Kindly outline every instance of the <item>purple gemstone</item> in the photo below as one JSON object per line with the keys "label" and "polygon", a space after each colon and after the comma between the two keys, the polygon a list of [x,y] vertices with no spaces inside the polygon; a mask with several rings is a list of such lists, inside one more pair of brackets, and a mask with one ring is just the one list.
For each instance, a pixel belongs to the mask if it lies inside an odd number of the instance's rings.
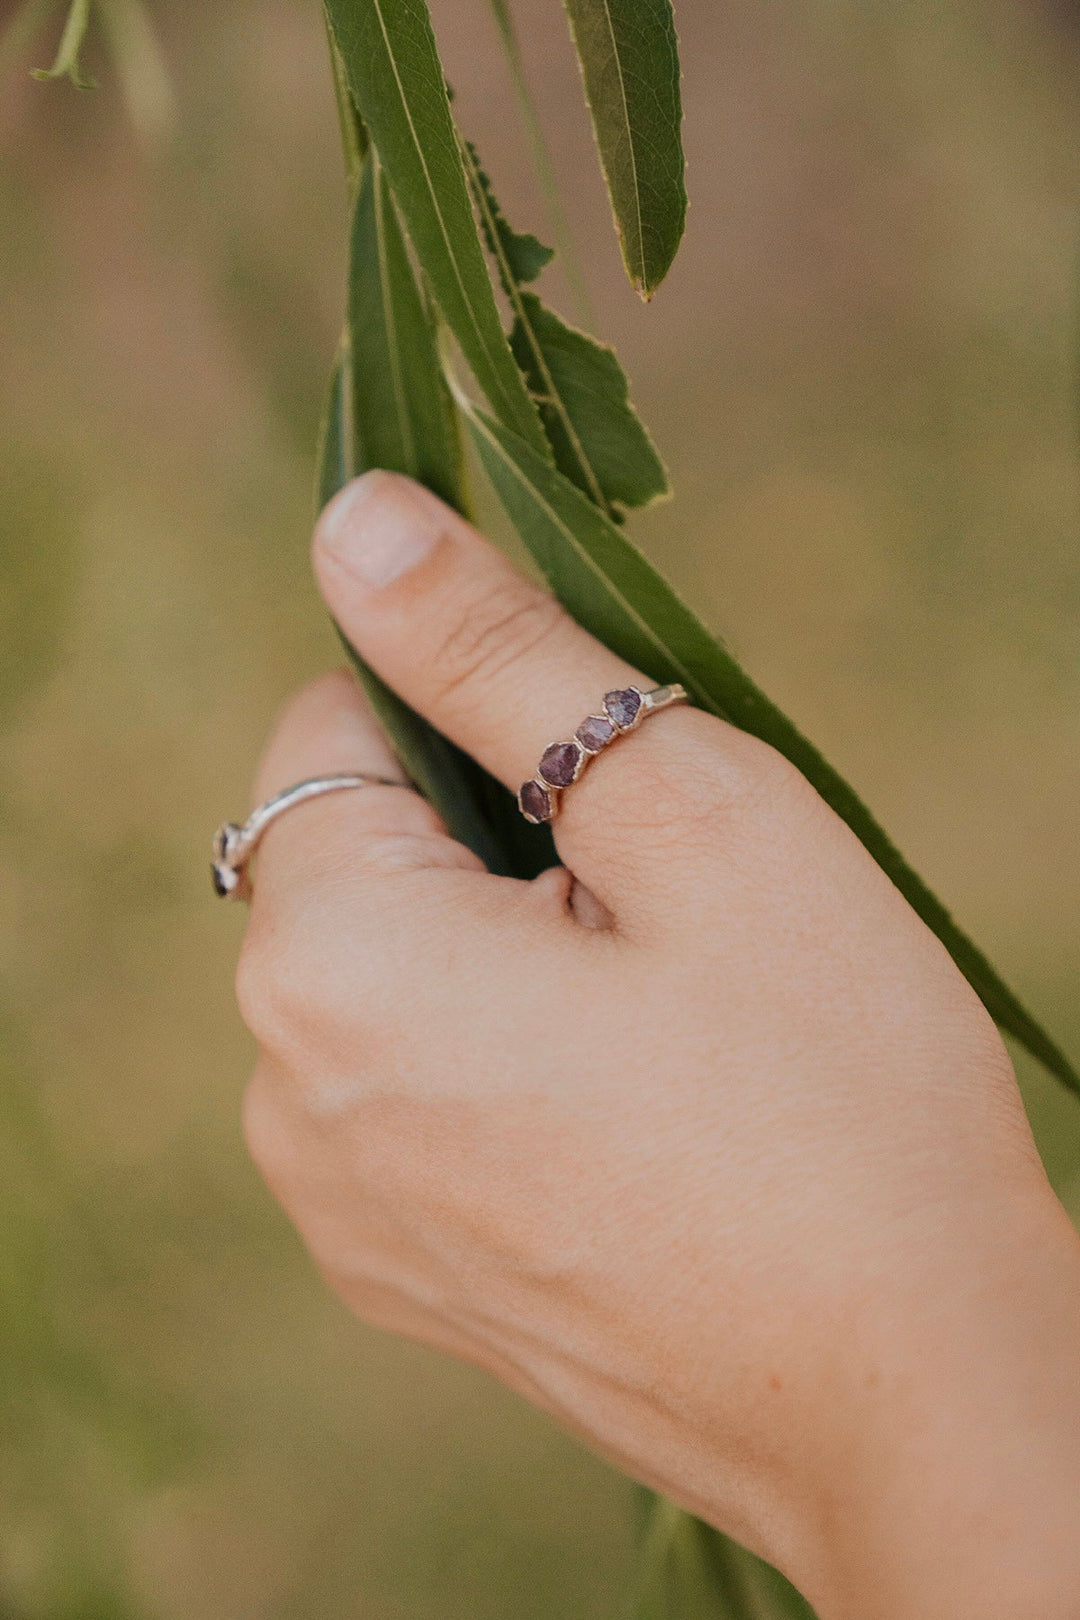
{"label": "purple gemstone", "polygon": [[606,716],[589,715],[576,730],[576,738],[589,753],[595,754],[609,744],[616,735],[615,725]]}
{"label": "purple gemstone", "polygon": [[539,823],[549,820],[553,814],[554,804],[552,796],[540,782],[533,780],[523,784],[519,792],[519,805],[524,816],[531,821]]}
{"label": "purple gemstone", "polygon": [[563,788],[568,786],[575,780],[584,758],[584,752],[580,744],[574,740],[550,745],[543,754],[538,769],[538,774],[542,781],[554,787]]}
{"label": "purple gemstone", "polygon": [[635,687],[607,692],[604,701],[604,706],[613,723],[620,731],[630,729],[634,724],[640,712],[642,701],[642,695]]}

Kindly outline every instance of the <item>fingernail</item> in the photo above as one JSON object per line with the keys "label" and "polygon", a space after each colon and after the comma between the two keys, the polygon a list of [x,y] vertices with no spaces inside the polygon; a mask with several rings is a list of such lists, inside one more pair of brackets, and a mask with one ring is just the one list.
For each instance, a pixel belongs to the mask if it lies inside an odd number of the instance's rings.
{"label": "fingernail", "polygon": [[441,530],[434,504],[422,498],[424,493],[402,477],[376,470],[362,475],[343,488],[325,508],[318,523],[317,540],[324,549],[373,588],[384,588],[424,560],[439,539]]}

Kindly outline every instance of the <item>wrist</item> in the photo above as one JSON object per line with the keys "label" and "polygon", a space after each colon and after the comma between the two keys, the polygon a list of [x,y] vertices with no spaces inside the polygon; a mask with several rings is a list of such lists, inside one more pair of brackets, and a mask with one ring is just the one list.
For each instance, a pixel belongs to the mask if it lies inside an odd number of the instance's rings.
{"label": "wrist", "polygon": [[908,1288],[901,1287],[881,1306],[857,1312],[831,1404],[834,1434],[827,1467],[812,1496],[814,1567],[803,1581],[823,1620],[922,1620],[939,1615],[957,1620],[1069,1620],[1080,1611],[1080,1545],[1076,1517],[1080,1491],[1080,1243],[1057,1202],[1042,1185],[1030,1197],[981,1214],[971,1243],[962,1237]]}

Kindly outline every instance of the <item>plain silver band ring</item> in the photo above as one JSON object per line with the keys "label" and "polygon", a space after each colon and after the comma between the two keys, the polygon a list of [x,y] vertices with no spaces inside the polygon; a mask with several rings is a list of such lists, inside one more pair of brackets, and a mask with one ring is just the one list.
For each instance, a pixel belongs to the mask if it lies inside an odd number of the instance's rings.
{"label": "plain silver band ring", "polygon": [[247,866],[259,841],[272,821],[289,809],[309,799],[344,789],[382,786],[410,789],[409,782],[366,773],[343,773],[306,779],[277,794],[255,809],[243,824],[224,822],[214,835],[211,873],[215,893],[224,898],[243,899],[250,895],[250,887]]}

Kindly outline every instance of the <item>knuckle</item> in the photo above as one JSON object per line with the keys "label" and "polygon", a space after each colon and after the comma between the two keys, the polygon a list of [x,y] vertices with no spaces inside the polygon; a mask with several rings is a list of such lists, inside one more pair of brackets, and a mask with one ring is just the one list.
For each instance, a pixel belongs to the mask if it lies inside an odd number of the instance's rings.
{"label": "knuckle", "polygon": [[714,834],[718,811],[717,784],[710,768],[698,762],[690,769],[672,769],[672,762],[651,755],[637,763],[635,776],[634,815],[640,828],[654,844],[695,847],[707,837]]}
{"label": "knuckle", "polygon": [[728,728],[720,734],[720,721],[698,711],[687,711],[676,725],[651,724],[636,737],[632,764],[627,750],[627,775],[632,790],[626,793],[626,782],[612,784],[614,804],[604,821],[624,819],[627,833],[644,834],[653,846],[685,849],[694,854],[715,845],[719,829],[748,824],[761,817],[767,805],[809,786],[799,772],[776,750],[751,735]]}
{"label": "knuckle", "polygon": [[728,734],[722,760],[713,763],[717,778],[718,799],[724,811],[756,815],[767,805],[809,789],[809,784],[795,766],[773,746],[747,732],[732,730]]}
{"label": "knuckle", "polygon": [[451,628],[436,649],[432,662],[440,700],[479,687],[487,687],[518,659],[532,653],[556,632],[564,616],[558,602],[528,582],[512,576],[490,587]]}
{"label": "knuckle", "polygon": [[685,779],[690,798],[686,808],[686,820],[696,833],[715,842],[718,825],[728,830],[751,829],[765,822],[779,804],[787,804],[805,780],[786,758],[769,745],[747,733],[737,732],[729,736],[723,750],[711,751]]}

